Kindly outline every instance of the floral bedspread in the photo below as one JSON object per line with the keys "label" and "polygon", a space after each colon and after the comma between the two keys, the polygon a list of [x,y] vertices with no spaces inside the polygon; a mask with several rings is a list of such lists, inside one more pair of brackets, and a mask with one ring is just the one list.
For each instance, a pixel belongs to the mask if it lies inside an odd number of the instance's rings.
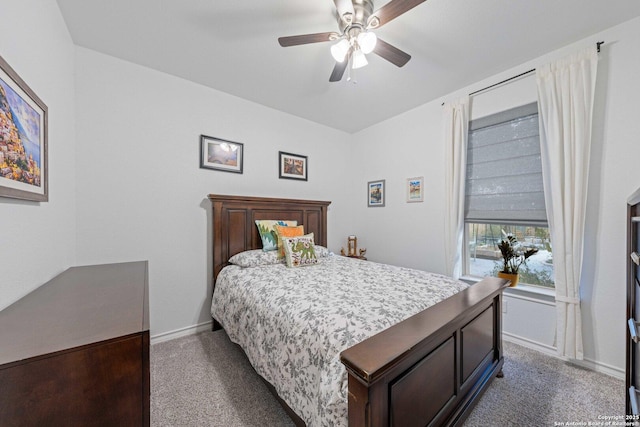
{"label": "floral bedspread", "polygon": [[231,340],[243,348],[255,370],[275,387],[279,395],[306,423],[308,427],[327,426],[347,426],[347,373],[339,358],[341,351],[468,287],[465,283],[444,276],[421,271],[335,256],[327,256],[314,266],[289,268],[282,264],[243,268],[233,265],[225,267],[218,276],[212,303],[212,316],[221,323]]}

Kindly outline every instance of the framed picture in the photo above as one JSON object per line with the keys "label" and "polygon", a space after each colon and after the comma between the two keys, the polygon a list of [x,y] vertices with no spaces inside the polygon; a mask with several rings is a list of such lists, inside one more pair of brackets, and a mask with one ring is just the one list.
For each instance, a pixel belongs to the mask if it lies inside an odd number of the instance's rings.
{"label": "framed picture", "polygon": [[201,145],[200,152],[200,167],[203,168],[243,174],[243,163],[244,151],[242,143],[235,142],[221,139],[204,135],[201,135],[200,141]]}
{"label": "framed picture", "polygon": [[414,178],[407,178],[407,202],[424,202],[424,177],[416,177]]}
{"label": "framed picture", "polygon": [[385,207],[385,180],[378,180],[374,181],[368,182],[367,193],[368,207]]}
{"label": "framed picture", "polygon": [[279,178],[283,179],[308,180],[308,160],[306,156],[283,152],[279,151]]}
{"label": "framed picture", "polygon": [[43,102],[16,73],[2,57],[0,57],[0,196],[33,201],[48,201],[48,149],[47,145],[48,133],[47,127],[48,121],[48,108]]}

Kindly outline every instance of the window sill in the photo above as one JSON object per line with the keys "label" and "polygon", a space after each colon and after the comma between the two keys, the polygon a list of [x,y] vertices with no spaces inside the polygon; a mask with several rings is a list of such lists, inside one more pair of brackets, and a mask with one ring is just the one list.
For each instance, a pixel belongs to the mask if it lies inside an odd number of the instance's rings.
{"label": "window sill", "polygon": [[[553,289],[545,288],[523,284],[518,284],[518,286],[505,288],[504,294],[510,297],[555,305],[555,290]],[[482,280],[481,278],[472,276],[464,276],[459,279],[470,284],[474,284]]]}

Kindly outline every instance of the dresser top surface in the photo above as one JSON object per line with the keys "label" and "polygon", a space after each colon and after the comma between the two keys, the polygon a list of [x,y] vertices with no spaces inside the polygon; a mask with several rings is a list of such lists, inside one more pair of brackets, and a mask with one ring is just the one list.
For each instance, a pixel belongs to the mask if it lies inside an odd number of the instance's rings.
{"label": "dresser top surface", "polygon": [[0,312],[0,365],[30,358],[149,330],[148,303],[148,261],[97,265],[70,268]]}

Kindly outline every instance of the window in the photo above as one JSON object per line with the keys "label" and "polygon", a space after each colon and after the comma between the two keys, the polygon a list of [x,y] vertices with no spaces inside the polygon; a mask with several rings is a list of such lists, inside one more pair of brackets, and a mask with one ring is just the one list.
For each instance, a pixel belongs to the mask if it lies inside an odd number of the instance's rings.
{"label": "window", "polygon": [[470,122],[467,155],[465,214],[465,237],[466,241],[465,270],[466,275],[482,277],[489,275],[494,277],[501,268],[501,256],[497,244],[508,234],[515,235],[521,248],[535,247],[539,251],[520,268],[520,282],[554,289],[552,251],[545,209],[539,136],[537,103],[533,103],[479,119]]}

